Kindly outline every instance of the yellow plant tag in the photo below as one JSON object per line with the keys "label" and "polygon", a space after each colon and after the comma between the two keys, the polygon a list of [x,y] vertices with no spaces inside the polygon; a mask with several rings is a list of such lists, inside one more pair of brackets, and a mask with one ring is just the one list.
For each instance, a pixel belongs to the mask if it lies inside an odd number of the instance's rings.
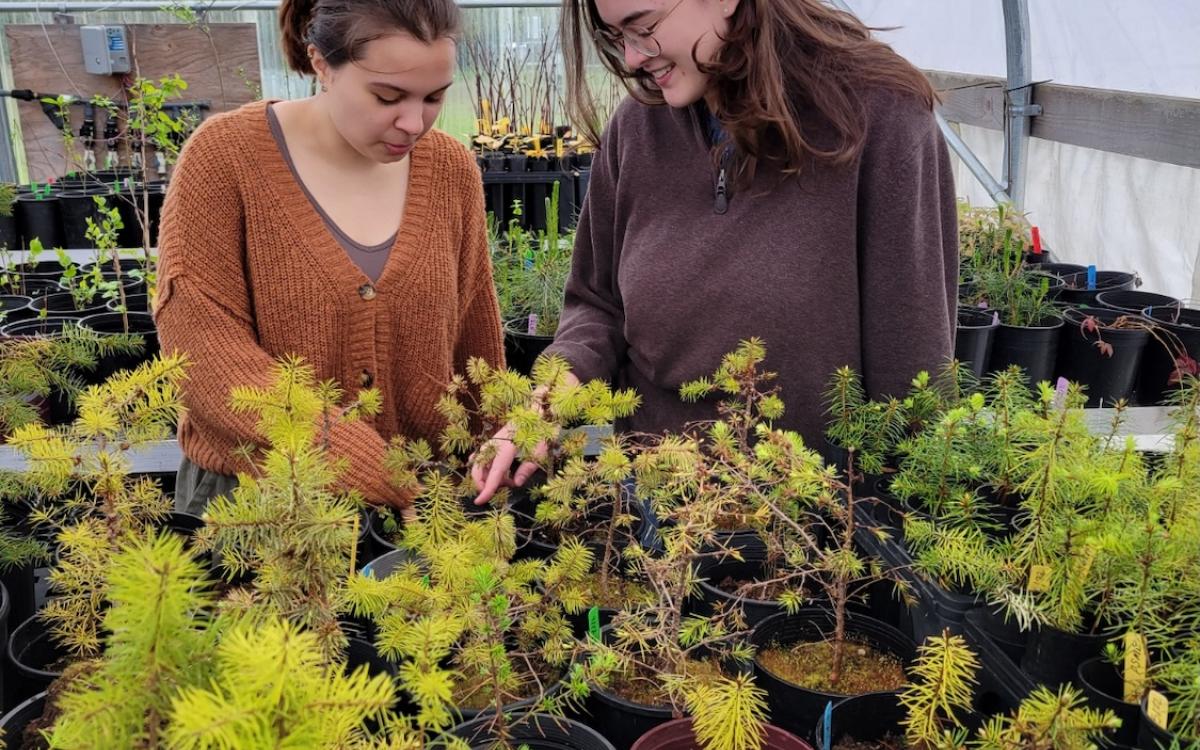
{"label": "yellow plant tag", "polygon": [[561,159],[564,154],[564,143],[562,138],[557,138],[555,144],[555,148],[556,156]]}
{"label": "yellow plant tag", "polygon": [[1138,703],[1144,692],[1148,667],[1148,655],[1146,639],[1141,633],[1130,632],[1125,635],[1124,643],[1125,647],[1124,678],[1124,701],[1128,703]]}
{"label": "yellow plant tag", "polygon": [[1030,570],[1027,588],[1032,592],[1044,592],[1050,590],[1052,572],[1050,566],[1040,565],[1033,565]]}
{"label": "yellow plant tag", "polygon": [[1168,725],[1168,711],[1169,707],[1168,700],[1165,695],[1155,690],[1151,690],[1148,694],[1146,700],[1146,713],[1151,720],[1162,729],[1166,730]]}

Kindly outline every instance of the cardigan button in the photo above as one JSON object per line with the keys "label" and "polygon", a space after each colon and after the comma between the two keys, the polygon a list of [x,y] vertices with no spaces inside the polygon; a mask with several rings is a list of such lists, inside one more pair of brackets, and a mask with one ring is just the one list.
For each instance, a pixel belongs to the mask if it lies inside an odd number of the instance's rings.
{"label": "cardigan button", "polygon": [[361,298],[368,301],[373,300],[376,296],[376,291],[373,285],[368,283],[359,287],[358,292]]}
{"label": "cardigan button", "polygon": [[372,386],[373,382],[373,376],[368,370],[364,369],[360,375],[360,384],[362,388],[368,388]]}

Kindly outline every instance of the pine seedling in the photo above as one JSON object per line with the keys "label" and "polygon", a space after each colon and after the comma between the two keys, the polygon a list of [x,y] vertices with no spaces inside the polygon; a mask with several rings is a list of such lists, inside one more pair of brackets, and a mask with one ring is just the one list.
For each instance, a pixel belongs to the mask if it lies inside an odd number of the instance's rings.
{"label": "pine seedling", "polygon": [[7,339],[0,341],[0,436],[8,436],[16,428],[40,421],[40,416],[31,396],[44,399],[56,391],[70,403],[75,403],[84,387],[77,373],[93,369],[102,357],[112,354],[139,352],[143,344],[139,336],[101,336],[86,328],[78,326],[64,328],[61,334],[49,337]]}
{"label": "pine seedling", "polygon": [[253,609],[261,607],[312,632],[329,660],[337,658],[347,641],[337,619],[355,546],[360,503],[357,494],[337,487],[341,467],[327,453],[328,433],[338,420],[352,420],[378,409],[378,391],[362,391],[350,405],[342,405],[342,392],[332,383],[317,383],[311,367],[296,358],[286,358],[274,366],[270,385],[264,388],[242,387],[233,389],[231,400],[234,412],[254,414],[266,446],[253,471],[239,474],[239,485],[230,496],[219,496],[209,504],[197,541],[199,548],[217,553],[230,578],[254,572],[251,595],[228,600],[226,606]]}
{"label": "pine seedling", "polygon": [[372,740],[364,726],[367,721],[386,721],[395,700],[395,687],[387,675],[368,676],[366,666],[344,675],[344,664],[329,661],[319,633],[302,629],[288,620],[269,618],[262,622],[244,623],[228,631],[217,648],[214,675],[206,686],[187,686],[172,700],[166,745],[177,750],[272,750],[283,747],[334,749],[388,747]]}
{"label": "pine seedling", "polygon": [[937,636],[932,636],[920,647],[918,657],[912,669],[913,679],[900,691],[900,701],[908,713],[903,724],[906,739],[910,747],[925,750],[936,750],[965,747],[967,732],[963,729],[958,713],[971,710],[980,662],[960,635],[951,635],[948,630]]}
{"label": "pine seedling", "polygon": [[763,744],[763,728],[766,724],[767,704],[765,691],[755,687],[751,677],[745,674],[711,683],[700,682],[685,694],[688,710],[694,718],[694,732],[702,750],[759,750]]}
{"label": "pine seedling", "polygon": [[27,470],[20,477],[34,503],[31,522],[59,529],[60,557],[49,578],[54,594],[41,614],[58,640],[77,656],[92,656],[100,649],[99,631],[106,594],[105,577],[115,552],[131,539],[143,537],[147,529],[164,519],[171,505],[157,484],[148,479],[131,477],[129,452],[149,441],[166,438],[181,409],[180,386],[186,366],[182,358],[176,356],[151,360],[132,371],[118,373],[101,385],[89,387],[80,397],[80,416],[71,426],[55,429],[30,424],[15,431],[9,442],[27,461]]}
{"label": "pine seedling", "polygon": [[107,592],[112,606],[105,615],[106,647],[97,668],[72,682],[58,700],[61,711],[51,734],[51,747],[99,750],[122,750],[133,747],[163,747],[172,701],[183,688],[201,686],[208,677],[209,655],[216,642],[205,612],[214,599],[206,583],[206,570],[184,550],[182,540],[172,533],[130,542],[113,558],[107,574]]}
{"label": "pine seedling", "polygon": [[1039,687],[1021,703],[1014,715],[994,717],[985,724],[972,746],[978,750],[1095,750],[1106,733],[1119,727],[1121,721],[1110,711],[1103,711],[1087,708],[1082,695],[1072,686],[1064,686],[1056,693],[1044,687]]}

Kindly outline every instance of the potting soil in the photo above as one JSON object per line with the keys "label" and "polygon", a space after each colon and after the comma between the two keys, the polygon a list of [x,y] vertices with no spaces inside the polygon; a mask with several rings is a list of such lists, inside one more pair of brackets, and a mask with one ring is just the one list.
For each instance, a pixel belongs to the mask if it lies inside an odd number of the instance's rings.
{"label": "potting soil", "polygon": [[897,690],[908,682],[901,662],[892,655],[880,652],[865,644],[846,640],[841,676],[836,685],[829,680],[834,653],[834,643],[828,641],[799,643],[784,648],[774,644],[758,654],[757,659],[767,670],[792,683],[811,690],[844,695],[858,695],[866,693]]}

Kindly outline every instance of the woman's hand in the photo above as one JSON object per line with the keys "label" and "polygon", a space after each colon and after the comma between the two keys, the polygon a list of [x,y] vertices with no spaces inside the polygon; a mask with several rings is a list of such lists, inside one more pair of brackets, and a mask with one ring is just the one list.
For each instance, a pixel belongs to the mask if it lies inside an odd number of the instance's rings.
{"label": "woman's hand", "polygon": [[[532,460],[521,463],[514,474],[510,476],[509,471],[518,451],[512,439],[517,428],[510,421],[488,442],[487,447],[494,448],[494,456],[489,463],[472,463],[472,478],[479,494],[474,501],[476,505],[482,505],[490,501],[500,486],[521,487],[540,467],[539,462],[546,457],[549,448],[545,442],[540,442],[535,448]],[[540,410],[544,410],[544,400],[549,390],[545,385],[535,390],[533,405]],[[567,372],[564,378],[566,386],[580,386],[580,381],[573,373]]]}
{"label": "woman's hand", "polygon": [[[510,422],[495,434],[486,446],[494,448],[494,455],[489,463],[473,462],[471,475],[479,495],[474,501],[476,505],[483,505],[490,501],[499,487],[521,487],[539,467],[536,460],[521,463],[514,475],[509,476],[509,470],[517,454],[517,448],[512,439],[516,429],[515,425]],[[534,458],[540,460],[546,456],[548,448],[546,442],[541,442],[535,447]]]}

